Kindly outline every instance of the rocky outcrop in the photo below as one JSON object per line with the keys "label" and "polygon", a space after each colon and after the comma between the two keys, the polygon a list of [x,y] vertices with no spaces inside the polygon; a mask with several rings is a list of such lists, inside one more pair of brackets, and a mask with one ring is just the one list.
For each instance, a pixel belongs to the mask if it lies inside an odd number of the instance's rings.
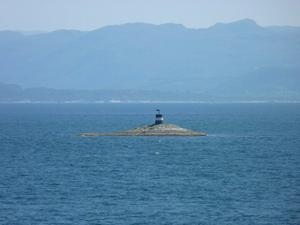
{"label": "rocky outcrop", "polygon": [[152,124],[154,125],[149,125],[142,127],[132,129],[127,131],[123,131],[110,133],[82,133],[79,135],[84,136],[206,136],[207,134],[202,132],[198,132],[183,128],[176,125],[170,124]]}

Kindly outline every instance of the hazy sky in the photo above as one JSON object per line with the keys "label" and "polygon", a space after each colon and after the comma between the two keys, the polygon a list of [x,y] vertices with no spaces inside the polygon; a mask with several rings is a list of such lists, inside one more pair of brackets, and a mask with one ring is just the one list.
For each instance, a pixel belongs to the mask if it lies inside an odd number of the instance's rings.
{"label": "hazy sky", "polygon": [[229,22],[245,18],[250,18],[256,20],[259,25],[287,25],[300,26],[300,0],[0,0],[0,30],[10,29],[11,30],[43,30],[72,29],[89,30],[98,28],[106,25],[119,24],[131,22],[144,22],[158,24],[171,22],[184,24],[185,26],[198,28],[211,26],[217,22]]}

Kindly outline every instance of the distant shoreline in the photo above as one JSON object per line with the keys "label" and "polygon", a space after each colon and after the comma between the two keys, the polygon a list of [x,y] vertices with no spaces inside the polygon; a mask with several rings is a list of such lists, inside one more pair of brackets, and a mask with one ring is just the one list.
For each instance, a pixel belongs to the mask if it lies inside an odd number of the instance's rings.
{"label": "distant shoreline", "polygon": [[282,101],[278,100],[268,101],[259,100],[247,101],[146,101],[148,100],[142,101],[119,101],[114,100],[110,101],[0,101],[0,104],[300,104],[300,100]]}

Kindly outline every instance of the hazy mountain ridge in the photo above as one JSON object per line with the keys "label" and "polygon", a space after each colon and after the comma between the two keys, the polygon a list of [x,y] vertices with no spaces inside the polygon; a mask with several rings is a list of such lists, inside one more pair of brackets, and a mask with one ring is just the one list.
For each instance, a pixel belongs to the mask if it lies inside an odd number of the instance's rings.
{"label": "hazy mountain ridge", "polygon": [[222,96],[236,98],[240,97],[249,98],[283,98],[293,99],[300,96],[300,92],[297,86],[300,82],[300,27],[260,27],[252,20],[247,19],[228,24],[218,24],[205,29],[190,29],[178,24],[170,24],[156,25],[139,23],[105,27],[94,31],[86,32],[64,30],[33,35],[23,35],[17,32],[0,31],[0,82],[18,84],[24,87],[34,87],[39,86],[62,89],[135,90],[156,90],[173,93],[177,91],[194,93],[195,96]]}
{"label": "hazy mountain ridge", "polygon": [[63,89],[41,88],[23,88],[17,85],[7,84],[0,83],[0,102],[115,102],[146,101],[197,101],[203,99],[212,100],[216,97],[214,96],[195,95],[194,93],[186,92],[169,92],[154,90],[69,90]]}
{"label": "hazy mountain ridge", "polygon": [[62,89],[42,88],[44,87],[34,88],[23,88],[17,85],[0,83],[0,103],[18,102],[22,103],[39,102],[56,102],[60,103],[69,102],[116,102],[245,102],[254,102],[261,101],[272,102],[276,101],[283,102],[300,102],[300,98],[297,91],[283,92],[277,89],[271,91],[260,92],[263,94],[254,96],[246,92],[241,95],[233,95],[229,93],[227,89],[221,90],[222,94],[213,94],[197,93],[189,91],[176,90],[172,91],[146,90],[82,90]]}

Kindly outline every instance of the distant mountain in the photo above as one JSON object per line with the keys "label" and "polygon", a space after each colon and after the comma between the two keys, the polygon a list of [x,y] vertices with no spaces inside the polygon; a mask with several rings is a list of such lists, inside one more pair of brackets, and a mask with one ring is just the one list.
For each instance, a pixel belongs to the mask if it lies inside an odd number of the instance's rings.
{"label": "distant mountain", "polygon": [[[24,89],[17,85],[6,84],[0,83],[0,103],[19,102],[134,102],[163,101],[163,102],[170,101],[201,101],[201,99],[208,101],[215,100],[215,96],[208,96],[196,94],[191,92],[183,91],[170,91],[148,90],[79,90],[66,90],[62,89],[42,88],[28,88]],[[218,100],[227,100],[223,98]]]}
{"label": "distant mountain", "polygon": [[205,29],[190,29],[178,24],[170,24],[156,25],[139,23],[110,26],[88,32],[83,32],[72,30],[62,30],[53,32],[27,35],[18,32],[4,31],[0,32],[0,82],[18,84],[25,88],[42,87],[60,89],[83,89],[130,91],[158,91],[172,93],[190,93],[194,96],[213,96],[217,98],[248,99],[299,99],[300,91],[298,87],[300,83],[300,27],[261,27],[251,20],[246,19],[227,24],[220,23]]}
{"label": "distant mountain", "polygon": [[263,95],[249,95],[251,94],[235,95],[229,94],[225,90],[214,94],[202,93],[197,93],[192,91],[176,90],[171,91],[149,90],[126,89],[116,90],[85,90],[42,88],[22,88],[18,85],[6,84],[0,83],[0,103],[27,103],[44,102],[63,103],[67,102],[74,103],[89,103],[101,102],[108,103],[131,102],[241,102],[249,101],[252,102],[263,101],[272,102],[276,101],[285,102],[300,102],[300,97],[295,93],[290,93],[289,95],[279,90],[274,90],[273,92],[263,91]]}

